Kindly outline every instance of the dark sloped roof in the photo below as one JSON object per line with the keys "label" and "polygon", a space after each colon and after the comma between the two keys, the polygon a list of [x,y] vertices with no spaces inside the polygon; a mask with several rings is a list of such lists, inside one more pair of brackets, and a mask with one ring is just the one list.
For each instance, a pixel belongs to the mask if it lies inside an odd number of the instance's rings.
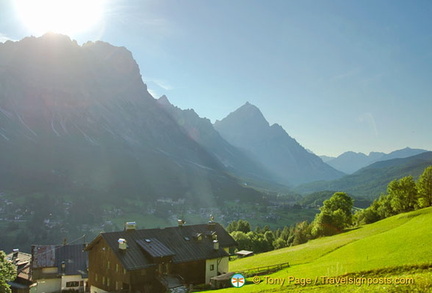
{"label": "dark sloped roof", "polygon": [[63,261],[65,264],[65,269],[64,273],[67,275],[80,275],[85,276],[87,275],[88,259],[88,252],[84,250],[84,244],[78,244],[76,245],[69,245],[59,246],[56,253],[56,259],[55,266],[58,266],[59,272],[63,272],[61,266]]}
{"label": "dark sloped roof", "polygon": [[[162,229],[148,229],[103,233],[90,243],[86,250],[91,250],[92,246],[102,238],[106,241],[123,265],[128,270],[136,270],[156,265],[148,254],[169,256],[172,251],[173,256],[172,261],[178,263],[223,257],[228,255],[223,248],[237,246],[236,242],[222,226],[214,222],[212,225],[205,224],[176,227],[170,227]],[[145,245],[145,239],[157,240],[158,245],[149,252],[145,254],[141,245]],[[118,240],[121,238],[125,239],[128,246],[126,250],[119,249]],[[219,244],[219,249],[214,250],[212,234],[216,234]],[[193,237],[200,233],[205,236],[200,240],[196,237]]]}
{"label": "dark sloped roof", "polygon": [[55,265],[55,256],[56,246],[54,245],[33,245],[32,248],[32,267],[35,268],[54,267]]}
{"label": "dark sloped roof", "polygon": [[146,252],[153,258],[157,258],[173,256],[176,254],[172,251],[162,243],[155,238],[147,238],[140,240],[136,240],[137,244]]}
{"label": "dark sloped roof", "polygon": [[[32,268],[54,267],[58,267],[58,271],[66,274],[67,275],[77,275],[79,274],[85,276],[87,273],[88,256],[88,252],[84,250],[84,244],[78,244],[74,245],[35,245],[32,247],[33,261]],[[64,261],[65,267],[64,272],[62,270],[62,264]]]}

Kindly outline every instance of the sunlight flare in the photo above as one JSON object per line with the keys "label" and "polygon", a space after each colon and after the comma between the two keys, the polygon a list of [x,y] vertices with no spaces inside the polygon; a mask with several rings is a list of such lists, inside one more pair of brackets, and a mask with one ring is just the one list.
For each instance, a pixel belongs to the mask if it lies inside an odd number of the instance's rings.
{"label": "sunlight flare", "polygon": [[16,0],[16,9],[19,16],[24,25],[34,34],[39,35],[49,32],[61,33],[68,35],[72,35],[89,31],[95,28],[96,25],[100,24],[103,19],[105,0],[41,0],[37,1],[31,0]]}

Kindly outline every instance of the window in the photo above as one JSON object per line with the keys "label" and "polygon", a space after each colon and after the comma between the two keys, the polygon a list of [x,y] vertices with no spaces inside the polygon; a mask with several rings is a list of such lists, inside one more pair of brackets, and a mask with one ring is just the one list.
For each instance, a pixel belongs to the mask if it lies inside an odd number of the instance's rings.
{"label": "window", "polygon": [[79,282],[77,281],[69,281],[71,282],[66,282],[66,287],[79,287]]}
{"label": "window", "polygon": [[110,261],[108,261],[107,264],[107,269],[110,269]]}
{"label": "window", "polygon": [[115,266],[115,271],[118,272],[119,272],[119,266],[117,263]]}
{"label": "window", "polygon": [[212,265],[211,263],[210,267],[210,271],[214,271],[214,267],[215,268],[213,263]]}
{"label": "window", "polygon": [[109,288],[110,284],[110,278],[107,278],[106,282],[107,280],[107,284],[106,284]]}
{"label": "window", "polygon": [[96,272],[95,274],[95,280],[97,283],[98,280],[98,276]]}

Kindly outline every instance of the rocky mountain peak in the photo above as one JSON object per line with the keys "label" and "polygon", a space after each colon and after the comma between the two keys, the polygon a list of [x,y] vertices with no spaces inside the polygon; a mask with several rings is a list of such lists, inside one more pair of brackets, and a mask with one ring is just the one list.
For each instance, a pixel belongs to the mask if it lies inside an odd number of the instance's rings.
{"label": "rocky mountain peak", "polygon": [[309,153],[278,124],[274,124],[270,126],[260,110],[255,106],[247,102],[247,103],[220,121],[217,121],[214,125],[216,130],[220,133],[222,137],[235,146],[248,151],[259,162],[279,178],[279,182],[285,184],[296,184],[309,181],[340,177],[342,174],[324,163],[315,155]]}
{"label": "rocky mountain peak", "polygon": [[158,103],[165,106],[172,106],[171,102],[169,100],[166,95],[162,95],[158,100]]}
{"label": "rocky mountain peak", "polygon": [[240,146],[241,145],[236,140],[243,141],[243,137],[248,137],[248,138],[256,136],[259,137],[261,133],[265,132],[270,125],[263,115],[261,111],[255,106],[248,102],[233,112],[223,119],[215,122],[214,127],[220,132],[227,136],[226,139],[236,146]]}

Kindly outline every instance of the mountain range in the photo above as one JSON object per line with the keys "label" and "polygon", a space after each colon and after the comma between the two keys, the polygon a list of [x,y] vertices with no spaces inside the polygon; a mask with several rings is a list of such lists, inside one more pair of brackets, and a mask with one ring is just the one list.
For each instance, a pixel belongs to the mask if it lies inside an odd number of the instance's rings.
{"label": "mountain range", "polygon": [[[303,194],[308,194],[323,191],[343,191],[353,195],[370,199],[374,199],[386,191],[387,186],[392,180],[399,179],[405,176],[413,176],[415,180],[422,174],[425,168],[432,165],[432,151],[427,151],[413,156],[402,158],[395,158],[376,162],[361,169],[352,174],[348,175],[336,180],[328,181],[319,181],[302,185],[296,187],[296,191]],[[403,155],[404,151],[398,153]]]}
{"label": "mountain range", "polygon": [[321,156],[324,162],[325,162],[336,169],[341,171],[347,174],[351,174],[357,171],[362,168],[367,166],[375,162],[388,160],[396,158],[405,158],[419,154],[428,151],[421,149],[412,149],[406,146],[406,148],[399,150],[394,151],[388,154],[381,152],[372,152],[367,155],[363,153],[358,153],[350,151],[346,152],[342,154],[337,157],[333,157]]}
{"label": "mountain range", "polygon": [[262,196],[256,190],[244,187],[237,179],[227,173],[222,163],[197,142],[189,137],[179,125],[149,93],[141,78],[138,66],[127,49],[102,42],[89,42],[80,46],[65,35],[47,34],[39,38],[29,37],[17,42],[0,43],[0,153],[0,182],[2,189],[17,193],[80,194],[103,196],[104,200],[118,197],[152,199],[160,197],[185,198],[196,205],[212,206],[217,205],[218,198],[229,198],[234,197],[249,199]]}
{"label": "mountain range", "polygon": [[81,46],[66,36],[50,33],[40,37],[29,37],[17,42],[8,41],[0,45],[0,167],[0,182],[1,190],[19,194],[63,194],[71,196],[84,194],[118,202],[120,197],[144,200],[162,198],[185,199],[197,206],[218,206],[222,200],[235,198],[251,201],[262,198],[266,190],[286,190],[296,185],[320,181],[340,180],[344,175],[370,162],[394,156],[406,156],[422,151],[408,149],[392,154],[372,153],[368,156],[350,152],[326,162],[303,147],[278,124],[270,125],[260,110],[248,102],[223,119],[212,124],[208,119],[202,118],[192,109],[183,110],[171,104],[165,95],[157,99],[151,96],[142,80],[140,71],[130,51],[123,47],[117,47],[101,41],[85,43]]}

